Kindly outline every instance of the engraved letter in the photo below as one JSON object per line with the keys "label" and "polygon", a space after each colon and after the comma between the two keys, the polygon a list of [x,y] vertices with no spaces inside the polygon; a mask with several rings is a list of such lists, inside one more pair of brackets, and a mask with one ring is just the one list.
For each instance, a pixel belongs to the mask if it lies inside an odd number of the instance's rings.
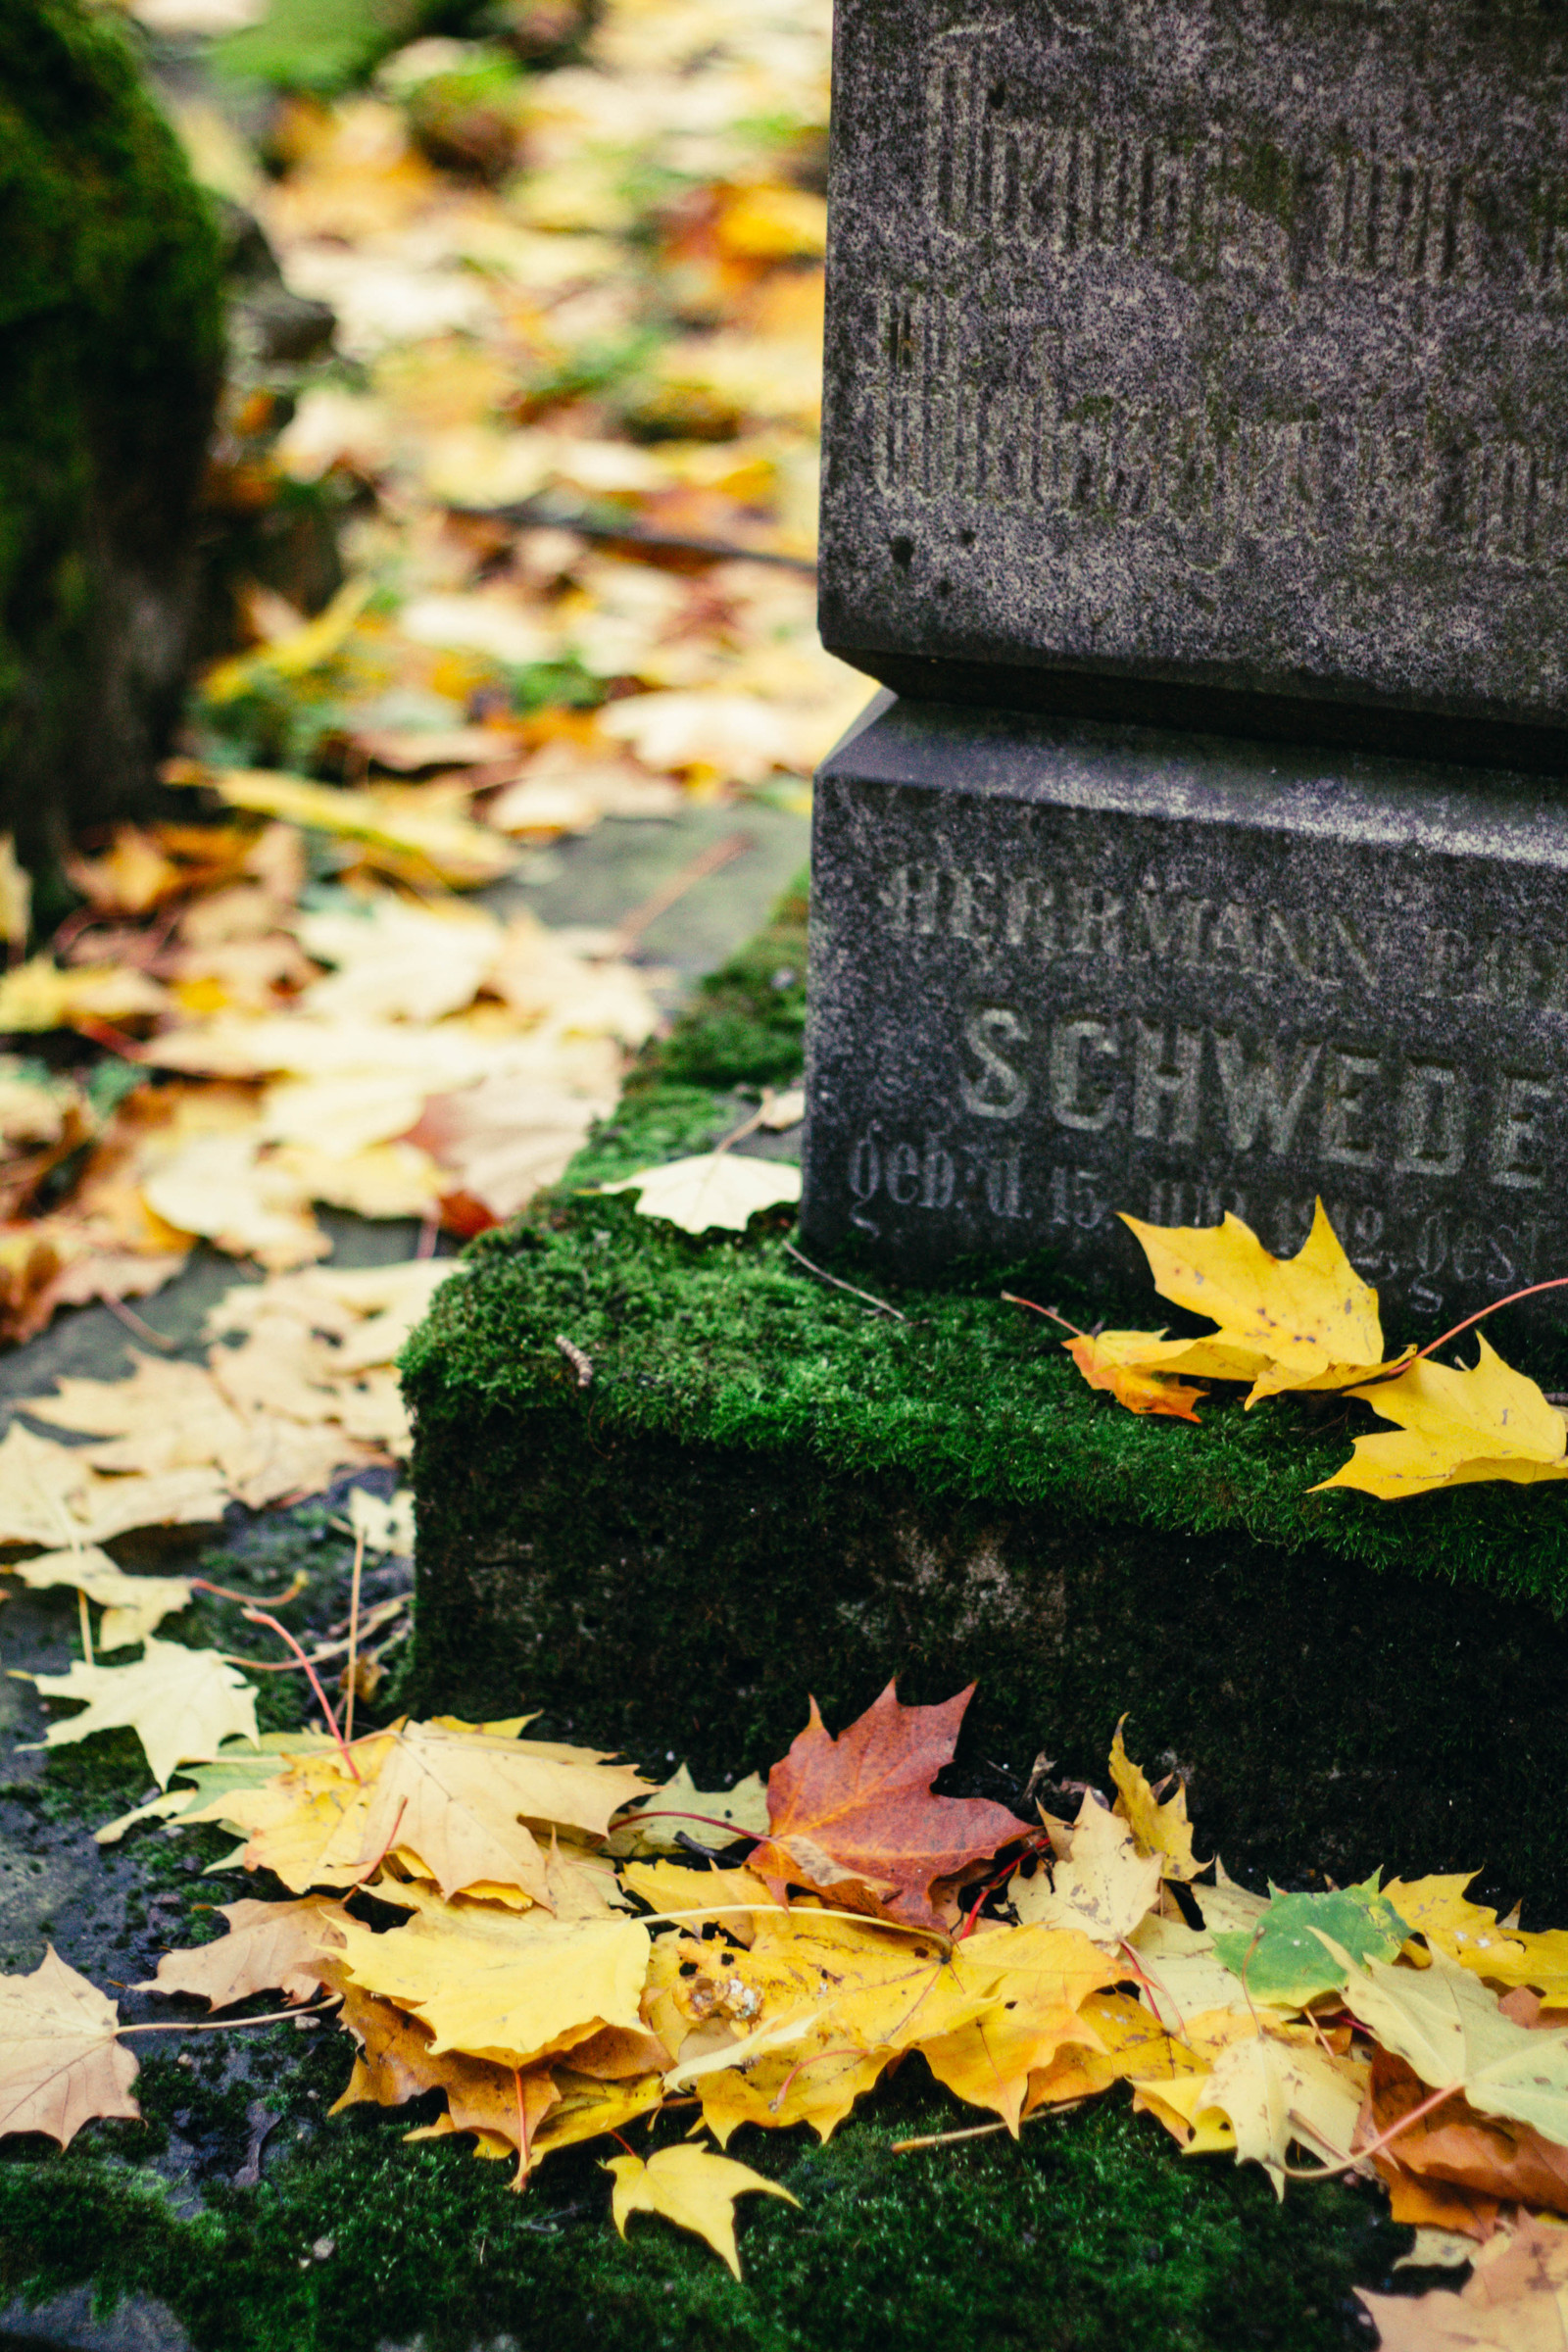
{"label": "engraved letter", "polygon": [[1055,925],[1053,910],[1054,894],[1052,884],[1024,875],[1008,883],[1006,894],[1005,940],[1011,946],[1024,945],[1031,923],[1035,928],[1041,949],[1048,956],[1055,953]]}
{"label": "engraved letter", "polygon": [[1379,1060],[1335,1050],[1330,1054],[1326,1073],[1320,1146],[1324,1157],[1338,1163],[1365,1167],[1376,1163],[1376,1148],[1365,1144],[1355,1132],[1356,1122],[1367,1112],[1366,1082],[1379,1075]]}
{"label": "engraved letter", "polygon": [[961,1092],[964,1106],[975,1115],[1007,1121],[1020,1116],[1028,1101],[1029,1083],[998,1051],[997,1046],[1028,1041],[1028,1026],[1006,1007],[995,1006],[974,1012],[965,1025],[964,1039],[982,1066],[978,1076],[962,1075]]}
{"label": "engraved letter", "polygon": [[1096,1104],[1080,1101],[1084,1078],[1081,1059],[1086,1051],[1102,1057],[1115,1058],[1119,1052],[1113,1031],[1104,1024],[1088,1018],[1059,1024],[1054,1040],[1052,1059],[1052,1109],[1058,1123],[1077,1130],[1100,1131],[1108,1125],[1114,1113],[1114,1096],[1109,1092]]}
{"label": "engraved letter", "polygon": [[1538,1109],[1552,1101],[1553,1089],[1544,1082],[1511,1075],[1501,1081],[1492,1139],[1492,1182],[1507,1189],[1542,1189],[1544,1179],[1540,1153],[1544,1141],[1538,1124]]}
{"label": "engraved letter", "polygon": [[1411,1062],[1405,1069],[1396,1105],[1397,1172],[1446,1177],[1457,1173],[1464,1159],[1464,1091],[1459,1072],[1451,1066]]}
{"label": "engraved letter", "polygon": [[1228,903],[1220,908],[1209,934],[1208,956],[1210,963],[1233,961],[1241,970],[1257,969],[1257,948],[1252,911],[1241,903]]}
{"label": "engraved letter", "polygon": [[1314,1076],[1322,1051],[1320,1044],[1298,1045],[1287,1071],[1279,1046],[1265,1043],[1250,1064],[1240,1038],[1215,1032],[1215,1056],[1225,1103],[1230,1142],[1237,1151],[1250,1151],[1262,1123],[1270,1151],[1278,1156],[1290,1152],[1307,1090]]}
{"label": "engraved letter", "polygon": [[891,1149],[888,1155],[886,1171],[886,1189],[891,1200],[899,1206],[913,1205],[918,1196],[920,1169],[919,1159],[912,1146],[902,1142]]}
{"label": "engraved letter", "polygon": [[953,1200],[956,1179],[955,1163],[937,1136],[928,1134],[926,1138],[922,1166],[921,1205],[927,1208],[946,1208]]}
{"label": "engraved letter", "polygon": [[976,902],[976,892],[989,892],[995,888],[995,878],[990,873],[955,869],[952,875],[953,893],[948,928],[951,936],[984,943],[992,938],[991,929]]}
{"label": "engraved letter", "polygon": [[1202,1031],[1179,1026],[1175,1032],[1174,1068],[1167,1067],[1167,1050],[1164,1030],[1139,1020],[1135,1024],[1135,1065],[1133,1114],[1133,1134],[1144,1140],[1159,1140],[1161,1099],[1170,1100],[1169,1142],[1192,1146],[1197,1136]]}
{"label": "engraved letter", "polygon": [[1098,951],[1109,962],[1120,961],[1122,900],[1118,897],[1096,886],[1074,885],[1071,892],[1072,925],[1067,951],[1074,954],[1087,954]]}

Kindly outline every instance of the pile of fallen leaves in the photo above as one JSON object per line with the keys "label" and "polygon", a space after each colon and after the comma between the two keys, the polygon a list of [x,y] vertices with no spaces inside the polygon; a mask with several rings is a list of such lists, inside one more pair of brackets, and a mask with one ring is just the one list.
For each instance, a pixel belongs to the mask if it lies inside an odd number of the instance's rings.
{"label": "pile of fallen leaves", "polygon": [[[1478,1360],[1472,1368],[1439,1365],[1434,1355],[1495,1308],[1485,1308],[1418,1350],[1412,1345],[1386,1362],[1376,1292],[1356,1273],[1319,1200],[1307,1241],[1294,1259],[1277,1259],[1243,1221],[1229,1211],[1217,1228],[1158,1228],[1124,1213],[1121,1219],[1145,1250],[1159,1295],[1215,1324],[1214,1332],[1188,1339],[1142,1331],[1076,1331],[1062,1344],[1087,1381],[1134,1411],[1196,1422],[1203,1392],[1193,1381],[1248,1384],[1246,1406],[1284,1394],[1341,1393],[1365,1403],[1398,1430],[1356,1439],[1350,1461],[1322,1483],[1395,1500],[1487,1479],[1530,1484],[1568,1477],[1568,1418],[1533,1380],[1509,1367],[1478,1332]],[[1532,1286],[1533,1293],[1562,1288],[1561,1278]]]}
{"label": "pile of fallen leaves", "polygon": [[[1262,1897],[1197,1858],[1183,1791],[1153,1788],[1116,1735],[1108,1762],[1115,1805],[1086,1788],[1074,1821],[934,1794],[970,1693],[930,1708],[903,1706],[892,1688],[836,1739],[816,1713],[769,1777],[704,1793],[683,1769],[660,1788],[597,1750],[523,1738],[527,1720],[399,1722],[357,1739],[326,1710],[324,1730],[220,1740],[159,1806],[176,1829],[219,1823],[243,1841],[234,1859],[287,1890],[227,1905],[222,1937],[165,1957],[147,1990],[204,1999],[215,2013],[272,1989],[291,2007],[334,2007],[358,2053],[337,2109],[445,2093],[445,2111],[411,2137],[468,2135],[480,2155],[513,2161],[516,2187],[560,2148],[612,2136],[613,2218],[649,2210],[706,2236],[738,2274],[732,2204],[746,2190],[787,2193],[721,2153],[739,2128],[810,2126],[824,2141],[882,2076],[916,2050],[943,2085],[995,2122],[902,2145],[922,2149],[1079,2103],[1122,2081],[1185,2150],[1261,2164],[1276,2187],[1356,2172],[1381,2179],[1424,2264],[1480,2261],[1470,2295],[1513,2296],[1521,2324],[1568,2278],[1568,2236],[1539,2218],[1568,2214],[1568,1935],[1529,1933],[1465,1897],[1465,1875]],[[0,2130],[70,2138],[94,2116],[136,2116],[134,2061],[114,2005],[52,1951],[32,1976],[0,1980]],[[1410,2307],[1370,2299],[1392,2343],[1452,2342],[1458,2306],[1442,2292]],[[672,2110],[695,2126],[682,2143],[640,2156],[623,2134]]]}

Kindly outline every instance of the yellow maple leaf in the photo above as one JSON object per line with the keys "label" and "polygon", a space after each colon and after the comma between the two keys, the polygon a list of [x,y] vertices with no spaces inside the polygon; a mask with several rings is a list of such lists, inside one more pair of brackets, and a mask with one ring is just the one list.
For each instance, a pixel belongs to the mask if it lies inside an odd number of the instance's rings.
{"label": "yellow maple leaf", "polygon": [[[357,2104],[400,2106],[437,2087],[447,2093],[447,2130],[499,2140],[502,2154],[531,2146],[538,2128],[562,2095],[548,2069],[524,2071],[459,2053],[433,2054],[429,2029],[389,2002],[365,1992],[331,1959],[324,1964],[323,1976],[343,1993],[342,2024],[360,2046],[349,2082],[329,2112],[335,2114]],[[408,2135],[411,2139],[433,2134],[432,2129]]]}
{"label": "yellow maple leaf", "polygon": [[1219,1228],[1158,1228],[1125,1214],[1122,1219],[1145,1249],[1159,1295],[1217,1323],[1216,1333],[1190,1342],[1153,1340],[1142,1362],[1166,1374],[1252,1381],[1247,1404],[1284,1390],[1344,1389],[1383,1364],[1383,1344],[1376,1293],[1354,1272],[1319,1200],[1308,1239],[1295,1259],[1277,1259],[1241,1219],[1228,1212]]}
{"label": "yellow maple leaf", "polygon": [[1077,1335],[1061,1343],[1090,1387],[1108,1392],[1133,1412],[1180,1418],[1196,1423],[1199,1417],[1194,1407],[1204,1392],[1159,1374],[1155,1349],[1162,1347],[1181,1351],[1187,1344],[1141,1332],[1119,1331]]}
{"label": "yellow maple leaf", "polygon": [[604,1194],[637,1191],[639,1214],[666,1220],[695,1235],[716,1228],[744,1231],[751,1217],[762,1209],[798,1202],[801,1197],[801,1169],[793,1164],[716,1152],[682,1158],[599,1187]]}
{"label": "yellow maple leaf", "polygon": [[154,1979],[138,1984],[134,1989],[206,1997],[211,2011],[227,2007],[262,1989],[277,1988],[289,2002],[306,2000],[325,1980],[321,1953],[337,1944],[336,1925],[345,1915],[337,1904],[315,1899],[270,1902],[244,1898],[218,1910],[227,1923],[227,1934],[210,1943],[163,1954]]}
{"label": "yellow maple leaf", "polygon": [[1111,1776],[1118,1792],[1115,1813],[1127,1820],[1142,1850],[1159,1857],[1164,1878],[1187,1882],[1202,1868],[1194,1855],[1192,1828],[1187,1817],[1186,1788],[1178,1780],[1175,1793],[1161,1805],[1142,1769],[1127,1757],[1123,1738],[1124,1715],[1116,1726],[1109,1757]]}
{"label": "yellow maple leaf", "polygon": [[223,1482],[209,1468],[189,1467],[120,1476],[100,1474],[81,1458],[81,1451],[39,1437],[15,1419],[0,1444],[0,1543],[41,1545],[49,1549],[104,1544],[115,1536],[147,1526],[220,1522],[228,1503]]}
{"label": "yellow maple leaf", "polygon": [[163,1788],[178,1765],[215,1759],[225,1739],[258,1740],[255,1690],[217,1651],[192,1649],[149,1637],[141,1660],[113,1668],[74,1660],[66,1674],[31,1677],[42,1695],[85,1702],[83,1713],[49,1725],[43,1744],[52,1747],[75,1743],[100,1731],[132,1728],[140,1738],[153,1775]]}
{"label": "yellow maple leaf", "polygon": [[1015,1880],[1009,1890],[1013,1907],[1022,1922],[1077,1931],[1104,1949],[1115,1949],[1132,1933],[1158,1895],[1161,1874],[1159,1856],[1139,1852],[1130,1824],[1086,1792],[1072,1833],[1068,1858],[1055,1862],[1050,1875],[1043,1870],[1028,1880]]}
{"label": "yellow maple leaf", "polygon": [[765,2193],[799,2205],[791,2192],[740,2163],[695,2144],[684,2143],[659,2151],[646,2162],[632,2154],[611,2159],[604,2168],[613,2174],[612,2216],[622,2238],[629,2214],[640,2211],[662,2215],[679,2227],[700,2235],[722,2257],[737,2280],[741,2275],[734,2229],[734,2200],[742,2194]]}
{"label": "yellow maple leaf", "polygon": [[1261,2164],[1283,2199],[1289,2147],[1297,2141],[1329,2164],[1348,2157],[1364,2096],[1368,2071],[1365,2063],[1338,2057],[1315,2044],[1266,2033],[1240,2034],[1216,2057],[1201,2104],[1227,2116],[1235,2132],[1237,2159]]}
{"label": "yellow maple leaf", "polygon": [[377,1773],[391,1743],[386,1739],[355,1742],[358,1782],[344,1769],[336,1748],[289,1759],[260,1785],[226,1789],[180,1817],[185,1826],[220,1820],[246,1837],[244,1867],[269,1869],[297,1894],[318,1886],[348,1887],[364,1877],[375,1855],[365,1853],[367,1818]]}
{"label": "yellow maple leaf", "polygon": [[[1389,1903],[1412,1931],[1424,1936],[1429,1947],[1484,1976],[1500,1976],[1509,1982],[1531,1981],[1507,1973],[1523,1957],[1526,1939],[1522,1935],[1500,1929],[1494,1909],[1470,1902],[1464,1891],[1476,1874],[1467,1872],[1430,1876],[1414,1882],[1392,1880],[1381,1889]],[[1419,1947],[1406,1946],[1406,1956],[1419,1956]],[[1564,1959],[1568,1963],[1568,1936],[1564,1937]]]}
{"label": "yellow maple leaf", "polygon": [[1314,1491],[1341,1486],[1392,1500],[1487,1479],[1528,1483],[1568,1477],[1568,1423],[1533,1381],[1508,1367],[1478,1332],[1478,1363],[1471,1369],[1444,1366],[1426,1357],[1415,1360],[1395,1378],[1350,1390],[1385,1419],[1398,1423],[1398,1434],[1383,1432],[1355,1440],[1351,1459]]}
{"label": "yellow maple leaf", "polygon": [[1047,2067],[1064,2043],[1080,2043],[1097,2052],[1103,2046],[1094,2026],[1079,2013],[1089,1994],[1115,1981],[1125,1970],[1078,1933],[1036,1927],[995,1930],[970,1936],[962,1948],[970,1969],[979,1976],[996,1969],[987,1987],[999,2004],[953,2032],[921,2039],[919,2046],[934,2075],[960,2099],[999,2113],[1015,2136],[1031,2074]]}
{"label": "yellow maple leaf", "polygon": [[557,1921],[538,1908],[521,1914],[478,1904],[446,1902],[409,1886],[399,1900],[416,1897],[415,1916],[407,1925],[379,1935],[347,1920],[342,1965],[356,1984],[416,2013],[431,2031],[434,2055],[453,2049],[519,2068],[585,2040],[608,2025],[641,2030],[640,2000],[649,1953],[648,1930],[630,1918]]}
{"label": "yellow maple leaf", "polygon": [[577,1759],[548,1743],[495,1737],[478,1731],[422,1724],[396,1734],[391,1753],[383,1760],[366,1824],[363,1862],[366,1867],[394,1841],[417,1854],[447,1896],[482,1881],[515,1886],[549,1907],[546,1859],[522,1817],[603,1836],[616,1810],[649,1786],[631,1767]]}
{"label": "yellow maple leaf", "polygon": [[119,2023],[116,2006],[49,1947],[39,1967],[27,1977],[0,1977],[0,2134],[35,2132],[54,2137],[63,2148],[86,2121],[105,2116],[141,2117],[131,2087],[138,2071],[135,2059],[118,2040]]}
{"label": "yellow maple leaf", "polygon": [[662,2080],[657,2072],[631,2081],[604,2081],[577,2074],[570,2066],[556,2064],[549,2069],[558,2096],[533,2141],[535,2160],[560,2149],[611,2132],[659,2107],[664,2094]]}
{"label": "yellow maple leaf", "polygon": [[184,1578],[128,1575],[99,1546],[52,1551],[14,1563],[11,1569],[31,1591],[72,1586],[104,1609],[98,1643],[107,1651],[141,1642],[154,1633],[165,1617],[188,1607],[192,1595],[190,1582]]}

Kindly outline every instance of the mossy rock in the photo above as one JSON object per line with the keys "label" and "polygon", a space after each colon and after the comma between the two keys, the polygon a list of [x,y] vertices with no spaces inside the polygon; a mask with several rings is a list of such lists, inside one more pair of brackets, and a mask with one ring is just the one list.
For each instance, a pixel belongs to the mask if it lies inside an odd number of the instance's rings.
{"label": "mossy rock", "polygon": [[27,863],[47,875],[72,830],[133,811],[146,798],[178,712],[195,593],[194,518],[222,358],[221,270],[218,235],[172,132],[142,89],[130,44],[112,12],[58,0],[0,0],[0,830],[13,830]]}
{"label": "mossy rock", "polygon": [[[1567,1775],[1568,1524],[1562,1488],[1483,1486],[1397,1506],[1311,1489],[1344,1459],[1366,1409],[1338,1399],[1211,1400],[1199,1427],[1131,1416],[1083,1385],[1049,1323],[1001,1302],[1004,1287],[1091,1320],[1152,1322],[1153,1298],[1088,1298],[1046,1260],[1008,1270],[957,1267],[942,1291],[883,1293],[899,1319],[809,1274],[788,1250],[788,1212],[755,1218],[745,1236],[689,1237],[591,1189],[597,1181],[711,1142],[735,1121],[744,1072],[777,1084],[798,1050],[804,906],[798,900],[642,1063],[619,1108],[552,1198],[477,1246],[405,1353],[419,1516],[416,1683],[420,1705],[482,1713],[542,1706],[550,1724],[651,1759],[686,1755],[700,1775],[763,1767],[784,1751],[813,1692],[834,1727],[858,1713],[894,1673],[906,1700],[937,1700],[977,1680],[962,1761],[978,1786],[994,1770],[1017,1788],[1042,1750],[1062,1778],[1099,1778],[1117,1716],[1130,1709],[1129,1746],[1151,1766],[1183,1771],[1205,1849],[1279,1878],[1485,1867],[1497,1891],[1568,1908],[1568,1865],[1554,1795]],[[558,1339],[587,1352],[595,1376],[583,1389]],[[1539,1336],[1523,1360],[1549,1376]],[[848,1264],[826,1270],[876,1290]]]}

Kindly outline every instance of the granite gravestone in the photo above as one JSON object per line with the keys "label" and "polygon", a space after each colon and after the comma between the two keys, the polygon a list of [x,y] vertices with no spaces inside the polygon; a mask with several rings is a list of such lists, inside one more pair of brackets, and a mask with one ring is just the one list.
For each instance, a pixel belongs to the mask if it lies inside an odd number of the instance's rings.
{"label": "granite gravestone", "polygon": [[1505,762],[1568,765],[1568,12],[1546,0],[837,0],[821,625],[832,650],[902,692]]}
{"label": "granite gravestone", "polygon": [[1143,1272],[1117,1209],[1165,1225],[1209,1225],[1233,1209],[1280,1255],[1300,1248],[1320,1194],[1356,1263],[1389,1303],[1426,1316],[1456,1314],[1568,1267],[1568,808],[1551,783],[1370,756],[1274,752],[1232,741],[882,699],[886,707],[829,758],[816,782],[805,1230],[809,1247],[858,1250],[913,1277],[963,1252],[1014,1257],[1049,1243],[1074,1263]]}
{"label": "granite gravestone", "polygon": [[1568,34],[1535,0],[839,0],[832,191],[821,625],[834,649],[897,687],[826,762],[817,789],[804,1230],[810,1246],[858,1250],[910,1275],[968,1252],[1014,1258],[1045,1243],[1091,1267],[1142,1269],[1115,1212],[1202,1226],[1235,1209],[1281,1254],[1300,1246],[1316,1195],[1391,1307],[1454,1315],[1568,1266],[1559,1178],[1568,1132]]}

